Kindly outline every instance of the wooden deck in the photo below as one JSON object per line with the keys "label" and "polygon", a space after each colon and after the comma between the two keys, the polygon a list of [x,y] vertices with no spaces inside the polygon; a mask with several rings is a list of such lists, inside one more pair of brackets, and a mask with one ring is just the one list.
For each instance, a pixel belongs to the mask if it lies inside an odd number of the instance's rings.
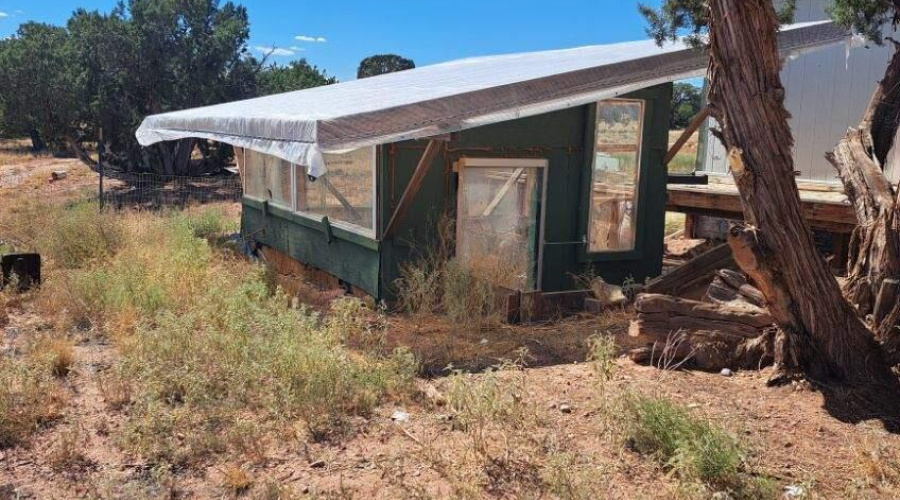
{"label": "wooden deck", "polygon": [[[709,185],[668,185],[667,210],[695,215],[703,215],[733,219],[743,219],[742,205],[735,184],[721,181],[717,182],[711,179]],[[845,195],[829,186],[800,184],[800,193],[804,214],[812,227],[838,234],[849,234],[856,225],[855,215]]]}

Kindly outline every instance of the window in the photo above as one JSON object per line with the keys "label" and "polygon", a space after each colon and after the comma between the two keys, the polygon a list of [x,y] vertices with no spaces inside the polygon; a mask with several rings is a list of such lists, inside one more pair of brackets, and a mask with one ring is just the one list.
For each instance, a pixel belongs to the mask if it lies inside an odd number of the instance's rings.
{"label": "window", "polygon": [[540,238],[546,160],[524,159],[477,159],[467,158],[460,161],[460,178],[457,217],[457,236],[456,253],[461,263],[475,275],[489,282],[512,290],[529,291],[539,288]]}
{"label": "window", "polygon": [[304,175],[298,176],[297,189],[297,211],[327,216],[331,222],[343,222],[366,230],[369,235],[374,236],[375,224],[374,202],[375,198],[375,147],[367,147],[340,154],[324,154],[327,173],[314,180]]}
{"label": "window", "polygon": [[636,238],[636,223],[643,123],[644,111],[644,102],[639,100],[613,99],[598,103],[595,126],[595,146],[592,170],[592,179],[588,228],[588,242],[589,252],[616,252],[634,250]]}
{"label": "window", "polygon": [[342,154],[324,154],[327,173],[315,179],[307,177],[305,168],[273,156],[245,149],[243,164],[245,196],[266,201],[275,206],[318,217],[327,216],[330,222],[346,229],[359,232],[371,237],[375,237],[375,147],[366,147]]}
{"label": "window", "polygon": [[245,150],[244,162],[245,176],[245,194],[250,197],[267,201],[273,205],[290,209],[293,203],[291,195],[292,187],[292,167],[291,163],[276,157],[251,150]]}

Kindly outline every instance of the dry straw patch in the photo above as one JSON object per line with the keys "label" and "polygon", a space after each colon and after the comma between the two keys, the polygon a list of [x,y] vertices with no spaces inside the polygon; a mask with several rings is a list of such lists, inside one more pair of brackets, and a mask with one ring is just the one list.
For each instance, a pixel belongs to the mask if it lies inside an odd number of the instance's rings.
{"label": "dry straw patch", "polygon": [[[324,439],[346,433],[354,416],[366,416],[382,401],[405,398],[411,391],[417,366],[413,356],[403,349],[385,355],[356,353],[345,347],[345,341],[378,343],[378,331],[362,320],[374,314],[355,299],[337,300],[327,314],[318,314],[294,303],[270,282],[263,268],[215,247],[211,241],[235,227],[224,212],[214,209],[160,213],[115,213],[99,211],[92,203],[77,203],[54,211],[55,221],[38,233],[19,223],[18,240],[48,256],[48,273],[39,298],[67,319],[69,325],[87,328],[112,340],[121,356],[97,378],[101,393],[110,409],[126,411],[127,421],[115,439],[123,446],[157,463],[191,464],[231,449],[265,462],[265,444],[272,434],[293,433],[298,422],[305,438]],[[71,344],[64,336],[38,337],[28,359],[49,375],[64,376],[72,367]],[[75,233],[83,236],[80,241],[73,241]]]}

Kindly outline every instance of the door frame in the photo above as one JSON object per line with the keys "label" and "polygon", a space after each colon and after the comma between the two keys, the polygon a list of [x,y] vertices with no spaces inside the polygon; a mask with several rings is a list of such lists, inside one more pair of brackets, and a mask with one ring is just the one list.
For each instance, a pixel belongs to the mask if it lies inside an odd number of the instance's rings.
{"label": "door frame", "polygon": [[[534,291],[542,291],[543,273],[544,238],[547,205],[547,187],[549,179],[549,160],[545,158],[512,158],[494,157],[490,158],[482,157],[476,158],[462,157],[455,163],[455,168],[459,174],[458,190],[462,190],[465,186],[464,177],[466,168],[525,169],[540,169],[542,174],[541,190],[540,197],[541,203],[537,221],[538,226],[535,257],[537,266],[534,270],[536,274],[534,281]],[[459,204],[462,197],[458,192],[456,202],[457,216],[459,216]],[[456,226],[457,238],[460,227],[458,222]]]}

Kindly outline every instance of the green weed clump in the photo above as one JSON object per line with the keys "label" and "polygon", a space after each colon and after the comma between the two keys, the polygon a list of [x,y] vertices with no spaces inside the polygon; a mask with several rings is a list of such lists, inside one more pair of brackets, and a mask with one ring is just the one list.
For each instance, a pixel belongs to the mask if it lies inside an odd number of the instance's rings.
{"label": "green weed clump", "polygon": [[98,262],[113,255],[122,246],[123,230],[120,219],[109,211],[101,211],[94,202],[80,202],[68,207],[53,208],[45,216],[46,226],[41,227],[35,242],[36,248],[58,267],[65,269],[81,268],[91,262]]}
{"label": "green weed clump", "polygon": [[689,486],[693,485],[703,489],[711,488],[728,492],[732,498],[754,500],[777,498],[778,488],[774,482],[765,478],[755,478],[743,473],[746,451],[739,441],[725,430],[706,419],[695,417],[685,408],[665,398],[630,396],[626,403],[625,433],[630,444],[636,451],[653,457]]}
{"label": "green weed clump", "polygon": [[[261,429],[299,429],[316,440],[344,431],[353,417],[368,415],[378,403],[410,394],[417,369],[415,358],[404,349],[385,356],[351,351],[344,344],[350,339],[376,343],[379,332],[369,326],[370,312],[356,299],[337,300],[328,314],[320,315],[293,305],[289,297],[271,286],[263,268],[216,250],[208,240],[226,230],[228,222],[215,212],[174,212],[157,215],[145,214],[120,215],[123,232],[115,251],[80,261],[83,266],[54,273],[42,291],[78,322],[90,325],[113,340],[121,356],[99,383],[109,407],[125,411],[130,418],[119,439],[123,446],[157,462],[190,463],[232,447],[253,448],[259,436],[241,436],[250,412]],[[45,364],[62,375],[69,366],[62,344]]]}

